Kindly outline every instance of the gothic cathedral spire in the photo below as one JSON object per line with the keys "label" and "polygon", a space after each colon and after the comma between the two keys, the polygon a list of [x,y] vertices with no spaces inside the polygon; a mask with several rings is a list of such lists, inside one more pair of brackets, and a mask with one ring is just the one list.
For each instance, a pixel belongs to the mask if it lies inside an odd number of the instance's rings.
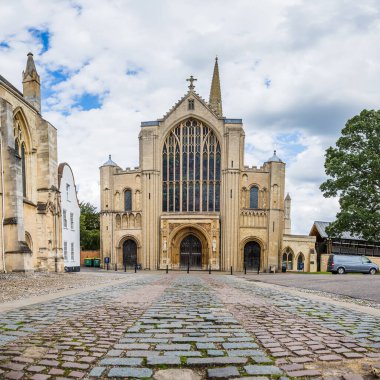
{"label": "gothic cathedral spire", "polygon": [[37,72],[34,61],[32,53],[28,53],[28,57],[25,71],[23,73],[23,94],[25,99],[41,113],[41,106],[40,83],[40,77]]}
{"label": "gothic cathedral spire", "polygon": [[222,107],[222,103],[221,92],[219,74],[218,61],[218,57],[216,57],[215,62],[212,80],[211,86],[210,93],[209,103],[219,116],[223,116]]}

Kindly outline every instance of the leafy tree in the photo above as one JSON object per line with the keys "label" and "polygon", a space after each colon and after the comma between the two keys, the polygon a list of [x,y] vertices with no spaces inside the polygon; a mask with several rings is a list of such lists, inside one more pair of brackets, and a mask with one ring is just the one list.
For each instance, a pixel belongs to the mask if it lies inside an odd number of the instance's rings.
{"label": "leafy tree", "polygon": [[326,150],[325,170],[329,178],[319,187],[325,197],[339,197],[340,209],[335,221],[326,229],[330,236],[340,236],[345,230],[353,235],[358,235],[368,241],[380,241],[380,111],[364,110],[361,113],[348,121],[342,131],[342,136],[337,140],[335,148],[331,147]]}
{"label": "leafy tree", "polygon": [[85,250],[98,250],[100,246],[100,219],[96,207],[87,202],[81,202],[80,205],[81,212],[80,221],[80,232],[81,236],[80,239],[81,247]]}

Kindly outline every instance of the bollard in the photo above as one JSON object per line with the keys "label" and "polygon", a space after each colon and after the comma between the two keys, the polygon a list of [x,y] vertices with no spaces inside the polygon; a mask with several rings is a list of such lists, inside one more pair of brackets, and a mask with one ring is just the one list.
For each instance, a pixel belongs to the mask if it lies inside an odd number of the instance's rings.
{"label": "bollard", "polygon": [[125,262],[124,267],[124,272],[126,272],[126,267],[127,267]]}
{"label": "bollard", "polygon": [[107,272],[109,269],[109,263],[107,263]]}
{"label": "bollard", "polygon": [[211,265],[209,265],[209,274],[211,274]]}
{"label": "bollard", "polygon": [[134,272],[137,273],[137,264],[135,264]]}
{"label": "bollard", "polygon": [[187,273],[189,273],[189,264],[188,262],[187,269]]}
{"label": "bollard", "polygon": [[168,275],[168,265],[166,265],[166,272]]}
{"label": "bollard", "polygon": [[115,262],[115,271],[117,271],[117,264]]}
{"label": "bollard", "polygon": [[245,264],[244,269],[244,274],[248,273],[247,272],[247,269]]}
{"label": "bollard", "polygon": [[259,265],[257,269],[257,274],[259,274]]}
{"label": "bollard", "polygon": [[230,270],[230,274],[232,275],[233,274],[233,270],[231,265]]}

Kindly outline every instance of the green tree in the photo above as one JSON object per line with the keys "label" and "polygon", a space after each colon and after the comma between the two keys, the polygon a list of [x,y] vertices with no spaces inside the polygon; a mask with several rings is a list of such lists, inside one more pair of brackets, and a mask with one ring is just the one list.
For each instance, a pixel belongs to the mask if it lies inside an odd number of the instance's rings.
{"label": "green tree", "polygon": [[330,224],[327,231],[330,236],[340,236],[345,230],[353,235],[358,235],[368,241],[380,241],[380,111],[364,110],[361,113],[348,121],[342,131],[342,136],[337,140],[335,148],[331,147],[326,150],[325,170],[329,178],[319,187],[325,197],[339,197],[340,209],[334,222]]}
{"label": "green tree", "polygon": [[100,246],[100,219],[96,207],[87,202],[81,202],[80,205],[81,212],[80,221],[80,235],[81,233],[80,241],[81,247],[85,250],[98,250]]}

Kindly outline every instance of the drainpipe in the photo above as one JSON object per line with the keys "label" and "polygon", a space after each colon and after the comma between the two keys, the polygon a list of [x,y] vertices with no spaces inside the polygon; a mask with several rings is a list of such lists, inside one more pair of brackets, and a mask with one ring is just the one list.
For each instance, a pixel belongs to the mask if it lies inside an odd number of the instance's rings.
{"label": "drainpipe", "polygon": [[0,144],[1,164],[1,173],[2,193],[2,214],[1,229],[2,249],[2,256],[3,270],[5,274],[6,272],[5,259],[5,252],[4,231],[4,221],[5,201],[4,180],[4,172],[3,151],[3,140],[1,130],[0,132]]}

